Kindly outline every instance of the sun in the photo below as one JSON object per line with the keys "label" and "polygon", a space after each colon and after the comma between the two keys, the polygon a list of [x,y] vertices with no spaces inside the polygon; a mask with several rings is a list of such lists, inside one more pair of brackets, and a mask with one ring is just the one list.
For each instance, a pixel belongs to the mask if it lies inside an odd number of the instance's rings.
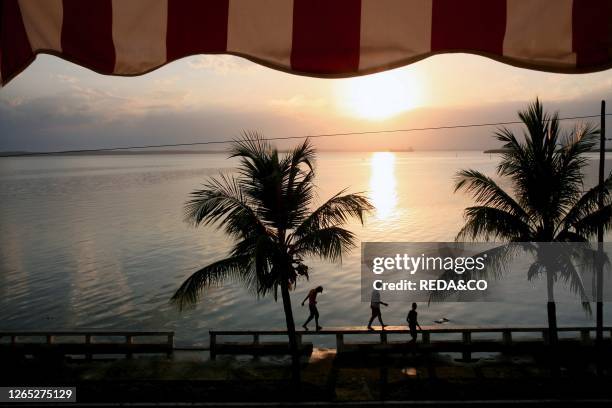
{"label": "sun", "polygon": [[415,76],[409,72],[397,70],[393,70],[361,77],[353,78],[340,82],[337,91],[337,102],[340,107],[351,115],[372,120],[381,120],[386,119],[419,106],[421,97],[421,87]]}

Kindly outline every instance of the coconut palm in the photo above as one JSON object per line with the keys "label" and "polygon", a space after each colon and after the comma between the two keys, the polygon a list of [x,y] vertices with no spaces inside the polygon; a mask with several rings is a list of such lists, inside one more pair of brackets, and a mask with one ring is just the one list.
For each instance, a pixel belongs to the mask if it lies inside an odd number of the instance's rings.
{"label": "coconut palm", "polygon": [[[509,183],[513,193],[507,192],[491,178],[476,170],[465,170],[458,172],[454,191],[463,190],[472,195],[477,205],[464,209],[465,222],[456,239],[485,240],[499,240],[509,242],[585,242],[596,236],[598,226],[602,224],[607,231],[612,224],[612,198],[610,192],[612,185],[612,175],[607,178],[603,186],[604,206],[599,209],[598,202],[599,185],[584,192],[582,169],[588,164],[585,154],[593,149],[598,131],[590,126],[575,127],[571,132],[562,135],[557,112],[551,115],[545,112],[538,99],[524,111],[518,113],[525,127],[524,140],[519,140],[507,127],[496,131],[496,138],[504,144],[500,162],[497,168],[497,175]],[[523,245],[523,247],[536,255],[537,259],[530,269],[527,277],[532,278],[541,274],[546,275],[548,294],[548,321],[551,344],[557,341],[556,308],[553,289],[554,282],[560,279],[568,281],[571,287],[584,297],[585,293],[579,274],[569,264],[562,268],[552,268],[550,251],[539,250],[534,246]],[[500,251],[507,255],[510,246]]]}
{"label": "coconut palm", "polygon": [[228,281],[239,281],[259,296],[273,294],[275,301],[280,288],[288,332],[294,379],[299,378],[299,362],[294,320],[291,306],[290,293],[299,277],[308,277],[308,268],[305,263],[306,257],[313,256],[332,261],[340,261],[344,253],[355,246],[356,236],[344,227],[351,218],[356,218],[363,224],[364,214],[374,208],[362,194],[345,194],[344,190],[333,196],[319,207],[313,210],[315,202],[314,167],[315,151],[308,140],[287,154],[281,154],[256,133],[246,133],[231,147],[230,156],[240,159],[236,176],[220,176],[208,180],[201,189],[191,193],[191,198],[185,205],[186,220],[195,225],[215,225],[235,240],[227,257],[200,269],[187,278],[171,299],[181,308],[197,301],[203,289]]}

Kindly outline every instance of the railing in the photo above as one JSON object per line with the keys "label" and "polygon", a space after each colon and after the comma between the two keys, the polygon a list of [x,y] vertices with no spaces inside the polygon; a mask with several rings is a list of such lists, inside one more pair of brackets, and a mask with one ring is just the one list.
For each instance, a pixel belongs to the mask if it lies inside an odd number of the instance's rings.
{"label": "railing", "polygon": [[[471,353],[482,351],[537,351],[538,347],[549,345],[548,327],[452,327],[428,326],[419,331],[420,339],[416,345],[408,343],[410,336],[401,341],[389,342],[389,335],[409,335],[410,331],[404,326],[388,326],[383,330],[368,330],[362,327],[346,327],[330,328],[319,331],[296,331],[298,347],[303,346],[303,336],[335,336],[337,353],[374,350],[383,351],[393,349],[393,345],[398,349],[405,350],[409,347],[427,352],[460,352],[465,360],[471,360]],[[275,354],[286,353],[288,349],[287,343],[261,343],[260,336],[287,336],[287,330],[226,330],[222,331],[210,330],[210,355],[212,360],[219,354],[266,354],[266,348]],[[573,332],[580,335],[571,339],[561,339],[560,343],[584,346],[593,345],[591,334],[596,331],[596,327],[562,327],[557,329],[559,333]],[[380,337],[378,343],[346,343],[345,336],[364,335]],[[253,342],[219,342],[220,336],[251,337]],[[461,340],[444,340],[431,338],[443,334],[461,334]],[[474,334],[496,334],[501,336],[497,339],[474,339]],[[516,339],[514,335],[519,333],[536,333],[540,335],[527,339]],[[604,327],[605,332],[612,336],[612,327]],[[610,342],[609,337],[606,342]]]}
{"label": "railing", "polygon": [[[123,354],[130,358],[133,354],[148,353],[162,353],[170,356],[174,349],[174,332],[164,331],[120,331],[79,330],[75,331],[0,331],[0,350],[7,349],[25,355],[39,355],[43,354],[66,355],[83,355],[89,359],[94,355],[109,354]],[[159,341],[138,342],[138,340],[154,338],[165,338],[165,340]],[[109,338],[122,338],[122,341],[108,341]],[[69,337],[73,341],[67,341]],[[22,340],[28,338],[27,342]],[[99,338],[108,338],[103,340]]]}

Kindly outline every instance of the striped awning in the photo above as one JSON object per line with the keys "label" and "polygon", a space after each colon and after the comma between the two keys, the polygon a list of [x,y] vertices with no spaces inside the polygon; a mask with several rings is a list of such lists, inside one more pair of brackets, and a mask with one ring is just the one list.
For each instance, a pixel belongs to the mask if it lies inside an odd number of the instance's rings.
{"label": "striped awning", "polygon": [[103,74],[122,75],[139,75],[186,56],[197,54],[235,54],[273,68],[297,74],[327,77],[346,77],[374,72],[409,64],[434,54],[456,52],[480,54],[509,64],[544,71],[576,73],[598,71],[612,67],[612,0],[0,0],[0,83],[5,84],[29,65],[38,53],[53,54]]}

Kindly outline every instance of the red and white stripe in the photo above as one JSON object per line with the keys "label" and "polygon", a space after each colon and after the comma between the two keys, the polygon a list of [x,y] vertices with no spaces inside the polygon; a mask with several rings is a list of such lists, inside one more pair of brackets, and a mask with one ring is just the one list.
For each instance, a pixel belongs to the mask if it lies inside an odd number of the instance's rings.
{"label": "red and white stripe", "polygon": [[123,75],[139,75],[188,55],[226,53],[240,55],[270,67],[299,74],[329,77],[353,76],[404,65],[437,53],[464,52],[480,54],[511,64],[544,71],[565,72],[594,72],[612,67],[612,0],[260,0],[0,0],[0,81],[3,85],[28,66],[37,53],[51,53],[104,74]]}

